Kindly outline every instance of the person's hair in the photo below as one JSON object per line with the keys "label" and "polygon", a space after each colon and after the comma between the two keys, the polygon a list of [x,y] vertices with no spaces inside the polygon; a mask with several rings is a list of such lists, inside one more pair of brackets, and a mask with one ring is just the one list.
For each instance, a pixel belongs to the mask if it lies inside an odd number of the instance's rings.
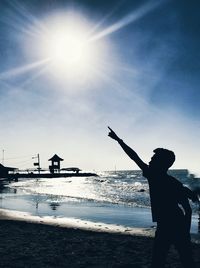
{"label": "person's hair", "polygon": [[174,152],[167,149],[161,148],[156,148],[153,152],[159,157],[160,161],[161,164],[164,169],[166,169],[166,170],[172,166],[175,160],[175,156]]}

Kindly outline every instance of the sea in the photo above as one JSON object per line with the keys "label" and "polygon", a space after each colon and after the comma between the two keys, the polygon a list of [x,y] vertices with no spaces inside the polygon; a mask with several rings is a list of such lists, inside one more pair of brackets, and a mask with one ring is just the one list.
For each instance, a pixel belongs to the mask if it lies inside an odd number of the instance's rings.
{"label": "sea", "polygon": [[[31,178],[27,179],[21,179],[17,182],[7,182],[1,183],[0,192],[0,209],[19,212],[25,212],[32,216],[38,216],[41,218],[48,216],[54,219],[73,219],[95,223],[120,226],[127,228],[137,227],[142,228],[154,228],[156,223],[152,223],[149,194],[149,190],[147,181],[142,175],[141,171],[135,170],[120,170],[118,171],[112,171],[98,172],[98,176],[90,177],[44,178],[38,179]],[[200,185],[200,180],[196,178],[186,170],[171,170],[170,174],[178,179],[185,185],[193,189],[199,189]],[[199,210],[198,204],[191,203],[193,212],[191,232],[198,233]]]}

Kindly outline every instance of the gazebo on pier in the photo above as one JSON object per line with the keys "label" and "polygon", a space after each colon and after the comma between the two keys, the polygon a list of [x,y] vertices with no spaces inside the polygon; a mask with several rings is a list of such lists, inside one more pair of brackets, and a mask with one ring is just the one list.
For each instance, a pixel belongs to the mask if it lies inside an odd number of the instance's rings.
{"label": "gazebo on pier", "polygon": [[56,153],[53,157],[48,160],[49,161],[51,161],[51,165],[49,167],[50,173],[54,174],[55,173],[60,173],[60,162],[64,160],[65,159],[60,158]]}

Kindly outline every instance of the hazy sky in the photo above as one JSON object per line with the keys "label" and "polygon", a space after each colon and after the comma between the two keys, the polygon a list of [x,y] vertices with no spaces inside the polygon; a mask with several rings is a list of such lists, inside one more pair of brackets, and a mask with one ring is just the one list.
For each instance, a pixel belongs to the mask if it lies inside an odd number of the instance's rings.
{"label": "hazy sky", "polygon": [[[138,168],[123,153],[117,144],[107,137],[107,125],[111,126],[144,160],[148,162],[154,148],[162,147],[174,150],[177,157],[175,168],[188,168],[193,172],[200,173],[200,120],[200,93],[199,86],[200,62],[200,32],[199,1],[170,0],[156,1],[111,0],[107,1],[99,0],[62,1],[58,0],[25,0],[0,0],[0,118],[1,128],[0,135],[1,143],[0,160],[2,160],[4,149],[4,164],[21,168],[32,167],[32,156],[40,152],[42,166],[47,168],[49,159],[55,152],[64,159],[63,167],[76,166],[88,170],[106,170]],[[72,48],[65,43],[61,46],[55,43],[63,37],[59,35],[63,30],[69,37],[78,38],[78,43],[85,45],[76,51],[76,43],[72,43]],[[77,56],[73,58],[74,50]]]}

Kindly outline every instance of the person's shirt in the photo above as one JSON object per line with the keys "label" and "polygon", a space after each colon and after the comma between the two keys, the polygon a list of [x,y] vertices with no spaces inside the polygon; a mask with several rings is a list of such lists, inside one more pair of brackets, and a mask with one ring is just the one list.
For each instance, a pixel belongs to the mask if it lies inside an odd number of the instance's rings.
{"label": "person's shirt", "polygon": [[173,177],[167,174],[162,174],[157,170],[152,170],[147,164],[143,171],[143,176],[147,178],[149,185],[149,189],[151,205],[152,217],[153,222],[165,221],[169,221],[183,214],[183,212],[179,205],[180,205],[185,198],[185,194],[184,189],[182,183]]}

